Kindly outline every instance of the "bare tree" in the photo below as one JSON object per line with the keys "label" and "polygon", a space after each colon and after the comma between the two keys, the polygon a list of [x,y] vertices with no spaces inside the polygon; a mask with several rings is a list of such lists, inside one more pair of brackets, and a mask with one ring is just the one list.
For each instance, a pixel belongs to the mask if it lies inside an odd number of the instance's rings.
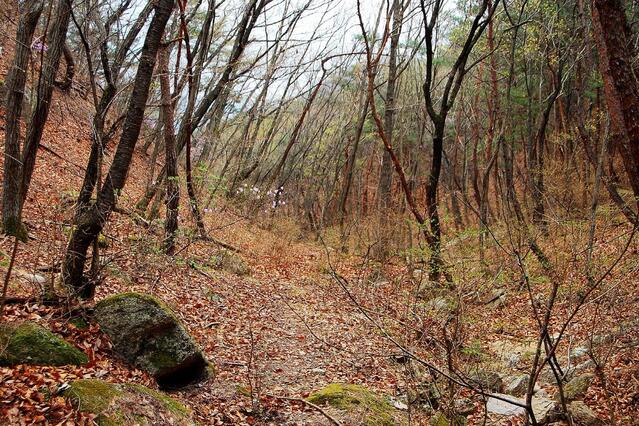
{"label": "bare tree", "polygon": [[83,297],[92,297],[94,285],[83,281],[84,266],[86,261],[86,254],[89,246],[103,228],[115,205],[119,194],[125,184],[133,153],[139,135],[148,96],[157,54],[165,27],[174,7],[174,0],[160,0],[154,4],[154,15],[151,21],[142,49],[141,56],[128,106],[121,136],[112,164],[95,203],[75,220],[75,227],[70,239],[63,264],[62,273],[63,282]]}

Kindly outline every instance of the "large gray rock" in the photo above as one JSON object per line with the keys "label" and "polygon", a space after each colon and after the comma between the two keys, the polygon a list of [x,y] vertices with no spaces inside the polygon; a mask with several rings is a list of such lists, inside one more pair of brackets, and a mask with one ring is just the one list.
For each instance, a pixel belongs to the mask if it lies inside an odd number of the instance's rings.
{"label": "large gray rock", "polygon": [[125,293],[109,297],[98,303],[95,308],[95,317],[101,328],[110,338],[115,351],[126,361],[154,376],[161,387],[181,387],[200,380],[207,377],[207,363],[200,349],[174,314],[163,302],[151,296],[137,293]]}
{"label": "large gray rock", "polygon": [[[525,400],[521,399],[505,394],[495,394],[503,399],[498,399],[490,396],[487,401],[487,412],[503,416],[517,416],[525,414],[526,410],[518,404],[524,404]],[[552,421],[558,417],[557,402],[547,398],[541,397],[533,397],[532,402],[532,410],[535,416],[537,423],[542,424],[546,424]]]}
{"label": "large gray rock", "polygon": [[[486,406],[487,412],[496,414],[504,416],[515,416],[525,414],[525,409],[514,403],[523,404],[525,401],[515,398],[510,395],[504,394],[494,394],[499,397],[499,399],[494,397],[489,397]],[[509,401],[515,402],[516,403],[507,402]]]}
{"label": "large gray rock", "polygon": [[86,379],[73,382],[62,390],[63,395],[70,400],[74,407],[81,411],[95,414],[95,422],[100,426],[130,425],[149,426],[161,425],[182,426],[196,426],[191,410],[179,402],[160,392],[155,391],[139,384],[115,384],[93,379]]}
{"label": "large gray rock", "polygon": [[6,324],[0,325],[0,366],[9,366],[18,364],[47,365],[59,366],[72,364],[76,365],[86,363],[89,359],[84,353],[64,340],[34,322],[24,322],[17,324]]}

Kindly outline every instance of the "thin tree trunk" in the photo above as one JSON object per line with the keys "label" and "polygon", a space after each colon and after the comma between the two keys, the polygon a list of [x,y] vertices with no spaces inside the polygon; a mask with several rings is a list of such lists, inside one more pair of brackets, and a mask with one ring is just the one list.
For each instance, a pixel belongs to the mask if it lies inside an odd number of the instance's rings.
{"label": "thin tree trunk", "polygon": [[158,68],[161,90],[161,101],[163,113],[165,148],[165,160],[167,168],[166,197],[166,210],[165,231],[164,250],[167,255],[173,255],[175,248],[175,237],[178,227],[179,187],[178,178],[176,145],[174,125],[174,117],[173,104],[171,100],[169,70],[169,52],[167,47],[162,47],[158,54]]}
{"label": "thin tree trunk", "polygon": [[[388,76],[386,89],[386,93],[384,117],[384,124],[387,140],[392,146],[393,140],[394,118],[396,103],[397,63],[397,54],[402,27],[403,19],[403,6],[401,0],[393,0],[392,12],[393,16],[392,30],[390,38],[390,48],[388,64]],[[384,210],[389,208],[391,200],[392,172],[392,161],[389,153],[384,150],[378,190],[378,203],[382,211],[383,217],[389,213]]]}

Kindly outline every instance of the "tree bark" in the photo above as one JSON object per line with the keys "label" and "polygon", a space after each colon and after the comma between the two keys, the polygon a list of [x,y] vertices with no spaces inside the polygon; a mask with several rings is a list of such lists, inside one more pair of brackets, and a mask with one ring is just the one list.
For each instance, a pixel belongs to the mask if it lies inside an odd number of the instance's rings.
{"label": "tree bark", "polygon": [[88,248],[91,242],[101,231],[108,219],[116,203],[118,196],[125,184],[135,146],[139,136],[157,55],[163,32],[174,7],[174,0],[158,0],[154,6],[154,15],[149,27],[143,46],[131,96],[128,103],[125,121],[120,139],[110,170],[98,195],[96,203],[78,217],[75,222],[75,228],[68,245],[63,264],[62,273],[63,282],[78,294],[83,297],[92,295],[93,290],[92,285],[83,283],[84,267]]}
{"label": "tree bark", "polygon": [[20,12],[20,18],[17,28],[15,53],[12,65],[7,77],[6,84],[7,93],[6,100],[6,118],[3,191],[3,230],[7,235],[12,235],[25,242],[27,237],[26,231],[21,222],[20,205],[20,176],[21,168],[20,125],[24,96],[31,41],[40,16],[43,9],[43,0],[23,2]]}
{"label": "tree bark", "polygon": [[633,44],[630,27],[625,14],[625,10],[623,2],[619,0],[595,0],[592,9],[594,32],[599,55],[599,68],[604,81],[604,92],[613,134],[621,134],[619,146],[626,171],[636,199],[639,204],[639,93],[632,65],[636,54]]}
{"label": "tree bark", "polygon": [[47,37],[48,48],[42,68],[38,86],[36,106],[31,117],[22,153],[22,164],[20,190],[20,216],[26,199],[35,165],[37,152],[49,113],[55,80],[65,42],[71,14],[71,5],[69,0],[59,0],[56,5],[55,16]]}
{"label": "tree bark", "polygon": [[169,70],[169,52],[167,48],[163,46],[158,53],[158,68],[161,90],[161,100],[163,112],[165,148],[165,159],[167,170],[166,199],[166,208],[165,231],[164,250],[167,255],[173,255],[175,248],[175,237],[178,227],[179,187],[178,178],[176,145],[174,125],[174,116],[173,105],[171,101]]}
{"label": "tree bark", "polygon": [[[402,27],[403,19],[403,6],[401,0],[394,0],[392,8],[393,19],[392,28],[390,39],[390,47],[388,67],[388,76],[386,90],[386,94],[384,116],[384,125],[389,144],[393,144],[394,119],[396,103],[397,63],[397,54]],[[392,172],[392,161],[389,152],[384,150],[378,189],[378,204],[382,210],[382,215],[388,215],[383,211],[389,208],[391,200]]]}

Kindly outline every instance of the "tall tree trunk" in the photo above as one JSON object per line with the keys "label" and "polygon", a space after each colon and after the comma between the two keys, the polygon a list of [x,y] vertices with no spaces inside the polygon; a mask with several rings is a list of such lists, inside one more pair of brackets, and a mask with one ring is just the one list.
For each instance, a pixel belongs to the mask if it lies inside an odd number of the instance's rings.
{"label": "tall tree trunk", "polygon": [[109,217],[116,203],[117,197],[124,186],[131,162],[134,149],[138,139],[148,96],[157,54],[164,29],[174,7],[174,0],[158,0],[154,7],[154,15],[149,27],[143,46],[131,96],[128,103],[125,121],[120,139],[110,170],[98,195],[96,203],[78,217],[75,223],[75,228],[68,245],[63,264],[62,273],[63,282],[78,294],[84,297],[92,295],[93,291],[92,285],[86,285],[83,281],[84,266],[86,261],[86,253],[91,242],[103,228]]}
{"label": "tall tree trunk", "polygon": [[633,71],[633,62],[636,55],[631,35],[631,30],[625,14],[624,3],[620,0],[595,0],[592,10],[595,37],[599,55],[599,68],[604,80],[604,92],[613,134],[621,134],[620,144],[616,147],[620,148],[626,171],[636,199],[639,204],[639,91]]}
{"label": "tall tree trunk", "polygon": [[167,170],[166,195],[166,210],[165,231],[164,250],[168,255],[172,255],[175,249],[175,237],[178,227],[179,188],[177,164],[176,143],[175,137],[173,104],[171,100],[169,71],[168,67],[169,63],[169,52],[167,47],[162,47],[158,54],[158,71],[160,80],[161,92],[161,101],[163,113],[165,148],[165,159]]}
{"label": "tall tree trunk", "polygon": [[[384,124],[387,140],[392,146],[393,140],[394,117],[396,104],[397,66],[397,54],[402,27],[403,19],[403,6],[401,0],[393,0],[392,12],[393,16],[392,30],[390,38],[390,48],[388,64],[388,76],[386,88],[386,93],[384,117]],[[388,209],[391,201],[392,171],[392,161],[389,153],[384,150],[378,190],[378,204],[382,210],[382,216],[389,214],[384,210]]]}
{"label": "tall tree trunk", "polygon": [[545,149],[546,151],[546,131],[553,106],[561,91],[561,71],[562,65],[560,61],[558,71],[553,77],[554,89],[548,100],[541,116],[539,125],[535,139],[535,144],[531,154],[534,158],[534,166],[531,171],[532,175],[533,220],[533,223],[539,226],[544,234],[548,234],[548,221],[545,210],[545,199],[546,195],[544,179]]}
{"label": "tall tree trunk", "polygon": [[[398,77],[397,72],[397,56],[403,21],[403,5],[401,0],[394,0],[392,10],[393,17],[392,28],[390,36],[390,47],[388,67],[388,76],[386,88],[386,94],[384,116],[384,127],[388,143],[392,145],[393,141],[394,120],[396,104],[397,84]],[[392,204],[392,160],[389,152],[384,150],[378,190],[378,205],[380,209],[379,240],[377,253],[377,257],[382,260],[386,258],[389,254],[392,230],[391,232],[390,208]]]}
{"label": "tall tree trunk", "polygon": [[47,37],[48,48],[42,68],[38,86],[36,106],[31,117],[22,153],[22,163],[20,193],[20,215],[25,202],[35,165],[37,152],[49,113],[55,80],[65,42],[71,11],[70,0],[59,0],[56,5],[55,16]]}
{"label": "tall tree trunk", "polygon": [[20,128],[20,119],[23,104],[31,41],[40,16],[43,9],[43,0],[23,2],[20,12],[20,18],[17,28],[15,53],[12,65],[7,77],[6,84],[7,93],[6,102],[6,117],[3,194],[3,231],[7,234],[15,236],[19,239],[25,241],[27,237],[26,231],[21,222],[20,205],[20,173],[21,169]]}
{"label": "tall tree trunk", "polygon": [[206,231],[202,216],[199,208],[192,177],[191,153],[192,141],[192,114],[197,94],[197,86],[199,86],[199,78],[193,79],[193,57],[191,52],[189,35],[185,15],[186,4],[187,0],[178,0],[178,4],[180,9],[180,15],[181,27],[180,36],[184,38],[187,62],[188,102],[184,117],[183,128],[186,139],[185,145],[186,147],[186,160],[185,165],[187,192],[189,199],[189,205],[196,223],[198,234],[201,238],[206,238]]}
{"label": "tall tree trunk", "polygon": [[[432,162],[426,190],[426,204],[432,237],[429,245],[431,250],[430,257],[430,279],[433,281],[439,281],[442,271],[443,262],[441,256],[441,227],[438,208],[437,196],[443,156],[443,144],[445,125],[445,117],[440,121],[434,123],[435,127],[434,131],[433,142]],[[448,277],[446,281],[451,281]]]}
{"label": "tall tree trunk", "polygon": [[340,225],[343,225],[347,212],[346,206],[354,174],[354,168],[359,147],[359,145],[365,121],[368,114],[368,97],[366,97],[364,91],[364,99],[359,103],[363,105],[362,111],[359,117],[353,137],[353,145],[351,151],[348,156],[345,168],[342,187],[339,200],[339,205]]}

